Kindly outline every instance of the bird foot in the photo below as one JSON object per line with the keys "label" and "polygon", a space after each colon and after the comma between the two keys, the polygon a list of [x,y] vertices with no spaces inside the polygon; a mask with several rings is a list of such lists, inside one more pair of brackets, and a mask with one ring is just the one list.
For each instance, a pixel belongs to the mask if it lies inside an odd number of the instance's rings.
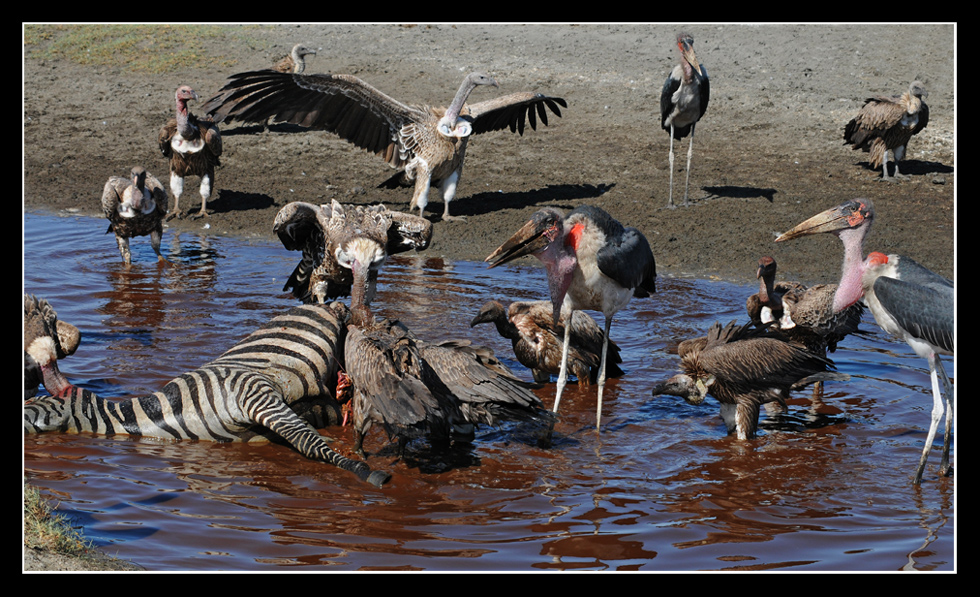
{"label": "bird foot", "polygon": [[192,219],[196,220],[201,218],[204,217],[209,217],[210,214],[206,211],[202,209],[202,210],[192,216]]}
{"label": "bird foot", "polygon": [[445,213],[442,217],[442,221],[461,221],[465,222],[468,218],[465,216],[453,216]]}
{"label": "bird foot", "polygon": [[183,217],[181,213],[175,210],[167,214],[165,218],[165,221],[169,221],[175,218],[180,219]]}

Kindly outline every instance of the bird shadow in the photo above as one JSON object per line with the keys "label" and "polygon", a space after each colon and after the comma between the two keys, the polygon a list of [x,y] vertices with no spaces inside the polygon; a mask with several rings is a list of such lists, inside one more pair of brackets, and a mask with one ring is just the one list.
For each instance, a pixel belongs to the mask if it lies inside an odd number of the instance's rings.
{"label": "bird shadow", "polygon": [[[612,189],[614,185],[610,184],[589,185],[585,184],[573,185],[549,185],[539,189],[517,192],[482,192],[452,202],[453,215],[462,216],[475,216],[498,211],[502,209],[517,209],[560,201],[565,201],[576,203],[584,199],[592,199],[600,196]],[[442,219],[437,214],[434,219]]]}
{"label": "bird shadow", "polygon": [[[900,163],[900,172],[905,175],[951,174],[954,168],[940,162],[920,160],[902,160]],[[876,172],[880,174],[881,169],[880,166],[873,166],[869,161],[862,161],[857,164],[867,170]],[[890,174],[894,174],[894,165],[891,161],[889,169]]]}
{"label": "bird shadow", "polygon": [[245,192],[226,189],[222,189],[216,198],[208,202],[208,209],[211,214],[226,213],[234,211],[263,210],[275,205],[275,200],[268,195],[251,192]]}
{"label": "bird shadow", "polygon": [[726,198],[732,199],[763,198],[772,204],[774,201],[774,195],[778,192],[777,189],[745,186],[722,185],[724,186],[713,186],[701,187],[708,194],[698,201],[703,201]]}
{"label": "bird shadow", "polygon": [[267,127],[261,124],[243,124],[230,128],[222,129],[220,134],[224,137],[243,135],[253,135],[265,133],[277,133],[290,134],[308,132],[312,129],[289,123],[275,123],[271,124]]}

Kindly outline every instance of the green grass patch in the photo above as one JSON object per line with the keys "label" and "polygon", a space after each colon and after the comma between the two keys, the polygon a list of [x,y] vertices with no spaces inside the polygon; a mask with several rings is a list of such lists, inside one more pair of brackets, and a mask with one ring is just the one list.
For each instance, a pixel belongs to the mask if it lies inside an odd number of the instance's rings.
{"label": "green grass patch", "polygon": [[206,49],[222,45],[213,43],[246,34],[251,26],[235,26],[176,24],[58,24],[37,24],[24,26],[24,55],[32,58],[69,60],[82,65],[119,67],[137,73],[162,74],[188,68],[226,68],[238,61],[232,56],[216,54]]}

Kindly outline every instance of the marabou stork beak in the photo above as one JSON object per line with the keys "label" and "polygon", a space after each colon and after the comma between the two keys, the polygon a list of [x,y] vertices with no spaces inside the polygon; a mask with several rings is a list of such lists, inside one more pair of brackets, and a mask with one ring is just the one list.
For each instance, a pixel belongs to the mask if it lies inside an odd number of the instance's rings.
{"label": "marabou stork beak", "polygon": [[869,215],[869,210],[863,201],[859,199],[847,201],[836,207],[827,210],[808,219],[776,238],[775,243],[796,238],[807,235],[832,232],[853,228],[863,223]]}
{"label": "marabou stork beak", "polygon": [[544,212],[538,212],[513,235],[485,259],[490,268],[506,263],[522,256],[535,254],[545,249],[553,239],[546,233],[554,228],[556,222]]}
{"label": "marabou stork beak", "polygon": [[684,58],[693,68],[694,74],[699,77],[701,76],[701,67],[696,57],[694,49],[690,44],[684,43],[680,43],[679,45],[681,53]]}

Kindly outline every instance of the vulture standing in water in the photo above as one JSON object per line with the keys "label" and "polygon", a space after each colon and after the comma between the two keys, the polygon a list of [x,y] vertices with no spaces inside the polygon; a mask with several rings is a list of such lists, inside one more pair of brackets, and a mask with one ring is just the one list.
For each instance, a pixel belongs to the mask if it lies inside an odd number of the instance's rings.
{"label": "vulture standing in water", "polygon": [[176,89],[176,117],[168,120],[161,129],[158,138],[159,146],[163,156],[169,160],[170,176],[170,187],[174,197],[173,211],[167,218],[182,217],[179,208],[179,202],[184,189],[184,181],[187,176],[197,176],[201,178],[200,192],[202,199],[201,209],[195,218],[207,216],[206,205],[213,191],[215,168],[220,166],[220,157],[222,153],[222,143],[220,131],[212,119],[208,117],[198,118],[190,112],[186,102],[199,99],[197,94],[190,86],[182,85]]}
{"label": "vulture standing in water", "polygon": [[276,121],[332,132],[354,145],[377,155],[400,172],[380,186],[406,184],[415,186],[410,206],[423,216],[431,185],[439,185],[444,201],[443,219],[450,219],[449,204],[455,195],[469,135],[509,128],[523,135],[526,121],[535,130],[538,117],[547,125],[547,108],[560,117],[560,107],[568,107],[563,99],[530,92],[516,93],[474,104],[464,103],[475,87],[485,85],[498,86],[489,75],[478,73],[467,74],[448,109],[401,103],[352,75],[280,73],[270,70],[236,73],[213,99],[206,103],[205,110],[218,121],[262,122],[271,117]]}
{"label": "vulture standing in water", "polygon": [[834,365],[830,360],[784,338],[770,328],[756,328],[750,323],[738,326],[733,321],[723,328],[718,322],[713,325],[706,336],[682,342],[678,347],[683,372],[655,386],[651,394],[680,396],[693,405],[701,404],[709,392],[721,403],[721,415],[730,434],[735,434],[738,439],[748,439],[756,436],[760,407],[764,404],[776,402],[784,408],[790,392],[810,384],[830,380],[847,380],[849,376],[832,372]]}
{"label": "vulture standing in water", "polygon": [[670,134],[669,164],[670,170],[669,207],[673,207],[674,139],[679,140],[690,134],[685,185],[684,204],[688,204],[688,193],[695,126],[705,113],[708,105],[710,93],[710,83],[705,69],[698,61],[693,48],[694,39],[689,33],[679,33],[676,43],[681,55],[680,60],[666,80],[662,90],[660,104],[661,108],[662,128]]}
{"label": "vulture standing in water", "polygon": [[[59,320],[56,311],[45,299],[24,294],[24,389],[25,399],[33,397],[44,380],[44,371],[48,370],[48,382],[55,380],[65,386],[70,385],[57,368],[57,361],[73,354],[79,345],[81,336],[77,327]],[[56,393],[60,388],[53,386],[46,389],[51,393]]]}
{"label": "vulture standing in water", "polygon": [[364,295],[365,304],[370,305],[375,293],[378,271],[389,255],[412,249],[421,250],[426,249],[431,239],[432,225],[428,220],[411,214],[390,211],[382,205],[366,206],[342,205],[335,200],[331,204],[319,206],[304,202],[291,202],[279,211],[274,221],[273,232],[277,234],[286,249],[302,251],[302,258],[283,287],[305,303],[325,303],[332,299],[351,294],[354,281],[354,259],[366,260],[356,266],[366,274],[360,290]]}
{"label": "vulture standing in water", "polygon": [[419,339],[401,322],[375,317],[357,294],[352,294],[352,318],[348,328],[344,354],[345,372],[340,387],[346,391],[338,399],[352,414],[356,450],[363,456],[363,437],[376,424],[384,428],[390,439],[397,439],[403,449],[406,442],[417,437],[425,437],[435,442],[448,442],[453,438],[470,441],[477,425],[496,425],[505,420],[550,422],[550,414],[543,409],[539,398],[485,347],[459,341],[427,342]]}
{"label": "vulture standing in water", "polygon": [[[866,99],[864,105],[857,116],[846,125],[844,131],[844,145],[852,145],[854,150],[860,149],[870,153],[871,165],[875,168],[882,167],[882,180],[891,181],[908,177],[899,173],[899,162],[903,160],[909,140],[927,126],[929,117],[928,107],[922,98],[928,96],[924,84],[919,81],[913,81],[907,92],[899,96],[878,96]],[[895,168],[894,176],[889,176],[887,151],[892,151]]]}
{"label": "vulture standing in water", "polygon": [[757,277],[760,287],[758,293],[749,296],[746,301],[746,307],[748,315],[753,324],[757,326],[764,326],[772,324],[778,324],[783,314],[782,298],[788,292],[801,292],[807,288],[799,282],[784,281],[776,283],[775,278],[777,267],[775,260],[769,256],[764,256],[758,261]]}
{"label": "vulture standing in water", "polygon": [[[510,340],[517,360],[531,370],[535,381],[543,383],[549,382],[551,375],[560,373],[564,326],[562,322],[555,324],[552,305],[549,301],[514,301],[506,308],[498,301],[492,300],[485,303],[470,323],[471,327],[485,323],[493,323],[501,336]],[[602,329],[589,314],[575,310],[572,314],[572,324],[568,360],[568,370],[577,377],[579,385],[587,385],[597,379],[601,356],[603,333]],[[617,366],[622,362],[619,346],[610,340],[609,346],[607,377],[620,377],[624,372]]]}
{"label": "vulture standing in water", "polygon": [[159,263],[168,263],[161,253],[162,223],[168,212],[168,199],[166,191],[158,180],[141,167],[133,167],[129,178],[113,176],[106,182],[101,199],[103,212],[110,223],[106,233],[114,232],[122,259],[127,265],[131,264],[131,253],[128,240],[133,237],[149,235],[152,247],[157,256]]}

